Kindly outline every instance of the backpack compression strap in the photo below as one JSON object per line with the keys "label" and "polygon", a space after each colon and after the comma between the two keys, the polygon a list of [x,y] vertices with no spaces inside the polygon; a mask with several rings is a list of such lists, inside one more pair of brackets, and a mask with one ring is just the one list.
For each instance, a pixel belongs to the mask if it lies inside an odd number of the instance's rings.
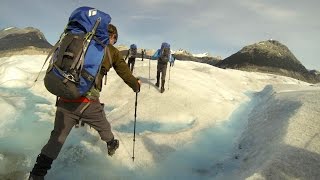
{"label": "backpack compression strap", "polygon": [[39,77],[41,72],[48,60],[51,56],[56,50],[60,45],[61,43],[61,41],[65,34],[63,33],[62,33],[59,40],[57,42],[54,46],[50,51],[46,58],[44,63],[34,82],[34,83],[37,82],[37,81]]}
{"label": "backpack compression strap", "polygon": [[91,41],[91,40],[94,36],[99,24],[100,24],[101,18],[99,17],[95,23],[95,24],[91,32],[88,32],[86,37],[85,38],[83,50],[83,53],[81,53],[80,61],[75,61],[70,68],[70,69],[74,69],[76,66],[76,69],[80,69],[80,71],[82,70],[84,62],[84,57]]}

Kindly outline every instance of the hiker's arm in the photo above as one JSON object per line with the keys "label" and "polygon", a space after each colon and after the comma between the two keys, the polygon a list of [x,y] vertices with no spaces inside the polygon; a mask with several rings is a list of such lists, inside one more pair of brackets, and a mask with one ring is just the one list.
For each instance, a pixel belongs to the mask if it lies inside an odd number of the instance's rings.
{"label": "hiker's arm", "polygon": [[151,60],[155,60],[159,58],[160,54],[160,49],[158,49],[151,58]]}
{"label": "hiker's arm", "polygon": [[169,57],[169,62],[172,63],[170,62],[174,62],[174,59],[171,53]]}
{"label": "hiker's arm", "polygon": [[116,72],[124,81],[128,86],[132,88],[134,92],[135,92],[139,91],[140,87],[140,86],[137,79],[132,75],[130,70],[128,67],[128,66],[124,60],[124,58],[123,60],[118,52],[116,53],[115,53],[113,57],[114,61],[113,62],[113,66]]}
{"label": "hiker's arm", "polygon": [[129,55],[129,51],[128,49],[127,54],[124,60],[125,61]]}

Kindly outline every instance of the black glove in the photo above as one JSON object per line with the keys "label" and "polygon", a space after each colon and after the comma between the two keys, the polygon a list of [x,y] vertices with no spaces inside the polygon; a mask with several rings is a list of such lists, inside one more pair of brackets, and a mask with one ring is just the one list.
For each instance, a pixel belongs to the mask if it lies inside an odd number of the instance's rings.
{"label": "black glove", "polygon": [[113,139],[107,142],[108,154],[110,156],[112,156],[119,147],[119,141],[117,139]]}

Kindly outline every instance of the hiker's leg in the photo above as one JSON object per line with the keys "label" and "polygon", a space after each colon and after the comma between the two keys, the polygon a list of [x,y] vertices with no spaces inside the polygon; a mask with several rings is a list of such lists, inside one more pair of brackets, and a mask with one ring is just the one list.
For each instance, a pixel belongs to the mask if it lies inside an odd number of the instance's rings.
{"label": "hiker's leg", "polygon": [[129,57],[128,61],[127,65],[128,63],[128,67],[130,70],[130,59]]}
{"label": "hiker's leg", "polygon": [[167,68],[167,64],[164,64],[162,67],[161,72],[162,76],[161,74],[161,87],[160,91],[162,94],[165,90],[164,86],[165,84],[166,72]]}
{"label": "hiker's leg", "polygon": [[102,140],[107,142],[113,139],[114,137],[113,132],[112,134],[110,123],[107,121],[106,116],[104,110],[104,104],[100,104],[99,102],[92,102],[84,112],[83,112],[81,120],[95,129],[99,134]]}
{"label": "hiker's leg", "polygon": [[94,102],[89,105],[89,107],[83,112],[82,116],[82,120],[87,124],[94,128],[96,130],[97,130],[102,140],[106,142],[107,143],[108,155],[112,156],[118,148],[119,146],[119,141],[116,139],[114,139],[114,136],[111,130],[111,127],[109,122],[107,121],[104,110],[104,104],[100,104],[99,102]]}
{"label": "hiker's leg", "polygon": [[36,160],[36,162],[32,170],[28,179],[31,180],[44,180],[44,176],[48,173],[47,172],[51,167],[51,165],[53,161],[53,159],[52,159],[47,156],[43,154],[39,154]]}
{"label": "hiker's leg", "polygon": [[166,77],[167,66],[167,62],[166,64],[163,64],[161,71],[162,75],[161,76],[161,80],[164,81],[165,81]]}
{"label": "hiker's leg", "polygon": [[[54,128],[49,139],[47,144],[42,148],[41,153],[44,154],[53,159],[56,159],[66,139],[74,125],[76,124],[79,117],[73,113],[69,110],[64,108],[65,105],[69,106],[75,106],[79,103],[69,103],[59,102],[58,105],[54,124]],[[75,109],[77,108],[76,106]]]}
{"label": "hiker's leg", "polygon": [[155,86],[159,87],[160,75],[161,67],[160,69],[160,65],[158,62],[157,67],[157,74],[156,79],[157,77],[157,81],[155,85]]}
{"label": "hiker's leg", "polygon": [[106,116],[104,110],[104,104],[100,104],[100,102],[94,102],[89,105],[89,107],[83,112],[82,116],[82,120],[87,124],[94,128],[96,130],[97,130],[102,140],[106,142],[107,144],[108,156],[112,156],[118,148],[119,146],[119,141],[116,139],[114,139],[114,136],[111,130],[111,127],[109,122],[107,121]]}
{"label": "hiker's leg", "polygon": [[133,59],[130,57],[128,60],[128,66],[131,72],[134,72],[132,71],[133,69]]}
{"label": "hiker's leg", "polygon": [[135,62],[135,58],[132,58],[132,62],[131,71],[132,73],[134,68]]}
{"label": "hiker's leg", "polygon": [[77,117],[69,111],[65,109],[62,107],[60,107],[61,103],[58,103],[55,119],[53,132],[52,130],[51,135],[46,145],[42,148],[41,153],[42,154],[39,154],[37,158],[36,163],[30,173],[30,178],[36,179],[36,178],[40,179],[44,177],[47,173],[47,172],[51,167],[52,161],[57,158],[58,155],[65,141],[73,126],[75,125]]}

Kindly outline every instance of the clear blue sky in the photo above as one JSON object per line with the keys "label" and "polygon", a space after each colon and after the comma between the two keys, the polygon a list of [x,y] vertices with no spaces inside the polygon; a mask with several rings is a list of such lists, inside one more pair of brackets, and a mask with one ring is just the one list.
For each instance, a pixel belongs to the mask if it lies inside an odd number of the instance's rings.
{"label": "clear blue sky", "polygon": [[29,0],[23,1],[19,0],[2,0],[0,8],[0,29],[12,26],[22,28],[30,26],[40,29],[51,44],[55,42],[63,29],[71,12],[79,6],[90,6],[109,13],[112,18],[112,23],[118,27],[119,33],[119,44],[127,45],[134,43],[140,47],[158,49],[162,41],[166,41],[170,43],[173,49],[183,48],[194,53],[208,52],[213,55],[219,55],[225,58],[236,52],[246,45],[269,39],[275,39],[286,45],[305,66],[310,69],[320,69],[320,62],[317,54],[320,50],[320,21],[319,0],[309,0],[305,1],[297,0],[227,0],[223,1],[213,0],[94,0]]}

